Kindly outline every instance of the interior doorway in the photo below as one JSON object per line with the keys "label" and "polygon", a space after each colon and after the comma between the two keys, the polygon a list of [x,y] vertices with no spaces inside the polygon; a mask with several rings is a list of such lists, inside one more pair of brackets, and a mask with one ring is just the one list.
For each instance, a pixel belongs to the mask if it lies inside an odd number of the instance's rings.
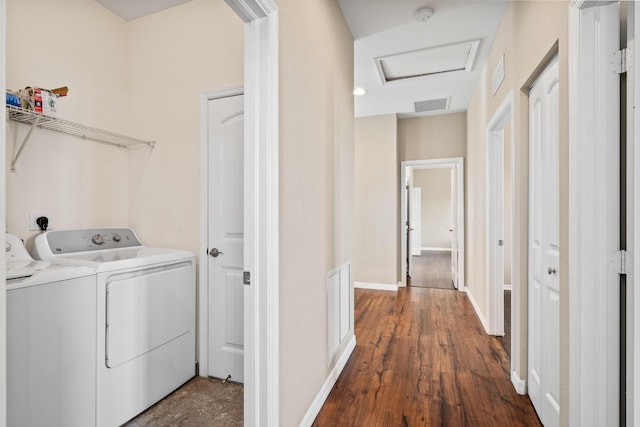
{"label": "interior doorway", "polygon": [[454,171],[454,166],[445,168],[430,168],[413,170],[410,176],[408,212],[410,227],[409,233],[411,265],[407,277],[407,286],[446,289],[455,289],[452,271],[453,266],[452,257],[452,235],[453,230],[452,209],[454,194],[451,187],[452,181],[451,176]]}
{"label": "interior doorway", "polygon": [[206,258],[201,260],[207,274],[201,278],[202,296],[207,295],[207,301],[202,300],[200,316],[207,319],[207,337],[201,336],[201,352],[206,352],[200,359],[200,374],[240,383],[244,382],[244,287],[243,283],[244,223],[243,183],[244,179],[244,100],[242,88],[206,95],[208,166],[206,221],[207,235]]}
{"label": "interior doorway", "polygon": [[512,245],[514,208],[513,203],[513,172],[514,159],[512,146],[513,136],[513,92],[510,92],[495,113],[487,127],[487,241],[487,270],[488,308],[487,327],[489,333],[500,337],[509,355],[513,352],[510,331],[514,321],[514,314],[511,309],[518,293],[518,288],[514,285],[512,268],[513,262],[513,252]]}
{"label": "interior doorway", "polygon": [[401,162],[401,221],[400,225],[401,243],[402,285],[464,290],[464,169],[463,158],[444,158]]}

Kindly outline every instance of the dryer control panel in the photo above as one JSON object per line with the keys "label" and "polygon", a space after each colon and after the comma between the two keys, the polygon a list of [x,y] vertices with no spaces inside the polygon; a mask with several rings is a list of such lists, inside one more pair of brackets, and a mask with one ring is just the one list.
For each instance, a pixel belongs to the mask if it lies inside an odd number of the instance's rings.
{"label": "dryer control panel", "polygon": [[126,228],[103,228],[101,229],[92,229],[52,231],[46,233],[46,239],[47,249],[42,247],[34,248],[39,252],[46,250],[50,251],[52,255],[58,255],[100,250],[128,248],[127,247],[143,246],[133,230]]}

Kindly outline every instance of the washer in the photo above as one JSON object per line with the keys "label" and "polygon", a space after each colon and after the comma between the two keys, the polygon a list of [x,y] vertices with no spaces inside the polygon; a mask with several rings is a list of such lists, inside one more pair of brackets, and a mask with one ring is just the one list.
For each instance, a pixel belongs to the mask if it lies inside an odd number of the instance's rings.
{"label": "washer", "polygon": [[95,425],[96,383],[95,373],[96,361],[96,290],[95,271],[88,267],[75,267],[32,259],[20,238],[12,234],[6,234],[7,346],[7,426],[72,426],[83,427]]}
{"label": "washer", "polygon": [[97,332],[96,368],[97,372],[96,425],[109,427],[121,425],[170,393],[195,375],[195,255],[187,251],[148,247],[143,245],[132,229],[90,229],[49,232],[37,235],[33,251],[34,258],[96,269]]}

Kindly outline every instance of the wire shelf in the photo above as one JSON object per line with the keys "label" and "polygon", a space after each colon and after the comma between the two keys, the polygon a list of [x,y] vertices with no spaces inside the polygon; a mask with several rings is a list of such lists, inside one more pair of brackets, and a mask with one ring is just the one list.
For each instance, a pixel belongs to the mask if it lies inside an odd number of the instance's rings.
{"label": "wire shelf", "polygon": [[155,141],[149,141],[131,137],[77,123],[13,106],[7,105],[7,118],[14,121],[31,125],[40,128],[75,136],[80,138],[111,145],[122,148],[126,148],[137,145],[146,145],[149,147],[155,147]]}

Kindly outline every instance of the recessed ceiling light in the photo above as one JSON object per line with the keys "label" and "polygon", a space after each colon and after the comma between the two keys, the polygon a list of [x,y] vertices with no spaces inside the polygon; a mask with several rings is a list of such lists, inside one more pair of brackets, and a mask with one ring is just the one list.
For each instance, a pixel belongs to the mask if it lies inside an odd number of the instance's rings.
{"label": "recessed ceiling light", "polygon": [[366,92],[363,88],[357,87],[353,92],[353,94],[357,96],[361,96],[365,94]]}

